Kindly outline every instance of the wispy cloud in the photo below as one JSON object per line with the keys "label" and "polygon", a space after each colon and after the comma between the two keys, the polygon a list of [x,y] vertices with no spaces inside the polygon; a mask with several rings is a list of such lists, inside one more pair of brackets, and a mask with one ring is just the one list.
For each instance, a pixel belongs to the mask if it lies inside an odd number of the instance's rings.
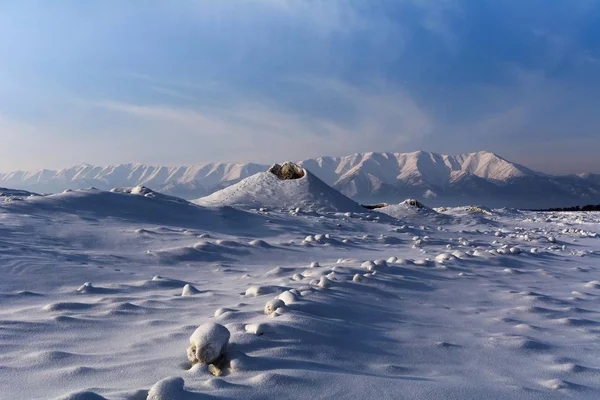
{"label": "wispy cloud", "polygon": [[[326,154],[342,154],[349,151],[380,150],[400,149],[402,145],[427,135],[432,130],[432,122],[425,112],[404,93],[379,90],[358,89],[334,80],[310,81],[311,85],[318,85],[320,91],[332,92],[345,103],[349,104],[354,116],[352,124],[330,118],[298,113],[291,110],[279,109],[255,100],[247,100],[231,108],[193,108],[158,105],[140,105],[118,102],[102,102],[97,104],[106,110],[128,116],[141,128],[145,125],[152,125],[154,129],[167,129],[173,132],[173,137],[183,135],[187,138],[192,136],[198,139],[211,141],[210,147],[219,148],[219,154],[225,152],[230,156],[261,161],[274,161],[273,157],[295,159]],[[265,148],[271,150],[265,154]]]}

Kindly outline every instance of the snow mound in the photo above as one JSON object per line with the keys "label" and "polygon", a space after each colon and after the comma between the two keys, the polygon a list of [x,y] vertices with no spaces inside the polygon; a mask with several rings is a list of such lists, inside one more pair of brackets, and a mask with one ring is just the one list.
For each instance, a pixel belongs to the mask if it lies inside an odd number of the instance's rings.
{"label": "snow mound", "polygon": [[70,214],[85,214],[87,218],[112,218],[139,223],[146,223],[163,226],[188,228],[217,231],[229,231],[230,229],[242,231],[253,231],[264,222],[263,218],[243,211],[229,208],[217,209],[208,209],[179,198],[158,193],[144,187],[114,189],[110,192],[96,189],[88,189],[76,190],[53,195],[26,197],[24,201],[12,202],[6,206],[6,210],[38,214],[37,213],[55,212]]}
{"label": "snow mound", "polygon": [[265,304],[264,311],[265,314],[268,315],[272,314],[274,312],[278,309],[284,307],[286,303],[282,300],[277,298],[269,301]]}
{"label": "snow mound", "polygon": [[183,378],[179,377],[169,377],[171,378],[166,378],[158,382],[152,386],[148,393],[147,400],[184,400],[184,382]]}
{"label": "snow mound", "polygon": [[398,204],[389,205],[385,207],[378,208],[377,211],[397,219],[420,219],[424,218],[431,219],[439,223],[449,222],[449,217],[439,213],[414,199],[407,199]]}
{"label": "snow mound", "polygon": [[322,211],[365,212],[364,208],[328,185],[308,171],[290,163],[284,163],[283,166],[275,165],[267,172],[259,173],[245,179],[234,185],[202,198],[193,201],[193,203],[203,206],[235,206],[245,208],[268,208],[291,209],[299,208],[303,210]]}
{"label": "snow mound", "polygon": [[378,211],[396,218],[402,218],[408,215],[420,215],[435,214],[436,212],[432,209],[417,201],[413,199],[407,199],[402,202],[398,204],[390,205],[376,209]]}
{"label": "snow mound", "polygon": [[182,296],[191,296],[202,293],[199,290],[192,285],[191,284],[187,284],[183,287],[182,292]]}
{"label": "snow mound", "polygon": [[142,196],[150,198],[158,198],[169,201],[182,203],[183,204],[189,204],[189,202],[183,199],[177,197],[171,196],[156,192],[149,188],[144,186],[140,186],[120,188],[114,188],[109,191],[115,193],[120,193],[134,195]]}
{"label": "snow mound", "polygon": [[214,323],[205,323],[197,328],[190,338],[190,346],[187,351],[188,358],[193,364],[200,363],[210,364],[221,357],[227,346],[230,337],[230,333],[228,329],[222,325]]}
{"label": "snow mound", "polygon": [[106,400],[106,398],[99,395],[93,392],[89,391],[82,391],[84,392],[79,392],[70,394],[59,398],[56,400]]}

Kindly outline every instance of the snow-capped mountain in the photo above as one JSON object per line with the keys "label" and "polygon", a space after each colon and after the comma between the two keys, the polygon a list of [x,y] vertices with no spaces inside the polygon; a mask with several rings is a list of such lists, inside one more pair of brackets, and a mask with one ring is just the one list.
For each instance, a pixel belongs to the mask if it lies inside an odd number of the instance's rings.
{"label": "snow-capped mountain", "polygon": [[491,152],[479,152],[454,156],[419,151],[411,153],[367,153],[335,158],[327,157],[304,161],[302,165],[349,197],[362,202],[382,202],[395,203],[404,198],[413,197],[431,205],[460,205],[476,203],[496,207],[511,207],[538,208],[549,207],[553,204],[584,204],[600,202],[600,182],[597,175],[588,174],[577,176],[553,176],[532,170],[519,164],[511,162]]}
{"label": "snow-capped mountain", "polygon": [[147,186],[165,193],[191,199],[203,196],[230,185],[266,169],[264,165],[249,163],[209,163],[189,166],[168,167],[164,166],[153,166],[141,164],[125,164],[103,167],[88,165],[79,165],[57,171],[43,170],[32,172],[19,171],[10,173],[0,174],[0,186],[33,190],[43,193],[54,193],[69,189],[79,189],[92,187],[107,190],[117,187],[124,187]]}
{"label": "snow-capped mountain", "polygon": [[[502,206],[536,208],[600,203],[600,175],[586,174],[563,176],[551,176],[509,161],[493,153],[484,151],[454,156],[419,151],[410,153],[360,153],[342,157],[321,157],[302,161],[298,163],[319,178],[352,199],[362,202],[383,202],[396,203],[408,197],[419,199],[429,205],[460,205],[476,203],[496,207]],[[42,170],[35,172],[16,172],[0,174],[0,186],[16,188],[42,193],[57,192],[67,189],[86,188],[92,186],[106,190],[116,187],[129,187],[143,185],[164,193],[190,199],[206,196],[267,169],[267,165],[248,163],[210,163],[188,166],[171,167],[131,164],[103,167],[81,165],[58,171]]]}

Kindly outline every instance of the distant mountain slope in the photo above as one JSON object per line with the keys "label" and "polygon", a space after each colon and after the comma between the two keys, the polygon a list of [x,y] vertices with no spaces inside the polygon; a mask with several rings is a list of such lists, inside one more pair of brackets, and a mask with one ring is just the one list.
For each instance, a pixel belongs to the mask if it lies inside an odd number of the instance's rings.
{"label": "distant mountain slope", "polygon": [[[509,161],[493,153],[484,151],[454,156],[419,151],[411,153],[360,153],[342,157],[322,157],[300,161],[300,165],[328,184],[354,200],[362,202],[383,202],[396,203],[408,197],[419,199],[430,205],[460,205],[476,203],[496,207],[503,206],[529,208],[561,207],[600,202],[600,175],[586,174],[563,176],[551,176]],[[0,186],[16,188],[43,193],[55,193],[68,188],[73,189],[93,187],[106,190],[116,187],[130,187],[143,185],[164,193],[188,199],[200,198],[237,183],[246,178],[267,169],[267,165],[248,163],[210,163],[190,166],[171,167],[136,164],[127,164],[105,167],[82,165],[58,171],[42,170],[35,172],[16,172],[0,174]]]}
{"label": "distant mountain slope", "polygon": [[143,185],[170,194],[188,198],[195,198],[208,194],[237,182],[260,171],[264,171],[267,166],[250,163],[209,163],[190,166],[169,167],[163,166],[152,166],[141,164],[124,164],[113,166],[102,167],[87,165],[80,165],[57,171],[43,170],[35,172],[26,172],[22,171],[0,174],[0,186],[19,188],[45,193],[53,193],[60,192],[66,189],[79,189],[92,187],[107,190],[117,187],[131,187]]}

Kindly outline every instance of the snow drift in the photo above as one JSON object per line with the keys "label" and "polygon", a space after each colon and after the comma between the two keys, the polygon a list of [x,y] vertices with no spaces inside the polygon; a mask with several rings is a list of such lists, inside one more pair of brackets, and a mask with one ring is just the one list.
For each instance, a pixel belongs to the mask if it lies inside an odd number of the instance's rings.
{"label": "snow drift", "polygon": [[376,211],[386,214],[395,218],[402,219],[409,217],[422,216],[431,216],[439,214],[434,210],[426,206],[420,202],[416,200],[412,199],[407,199],[402,202],[398,204],[387,205],[383,207],[378,207]]}
{"label": "snow drift", "polygon": [[6,206],[10,210],[30,213],[55,212],[80,215],[90,218],[112,218],[131,222],[175,226],[186,228],[209,229],[216,231],[231,230],[242,232],[248,230],[252,224],[254,230],[265,223],[264,218],[243,211],[229,208],[215,209],[208,209],[179,198],[158,193],[144,187],[114,189],[109,192],[93,188],[66,192],[60,194],[44,196],[31,196],[23,199],[24,201],[14,202]]}

